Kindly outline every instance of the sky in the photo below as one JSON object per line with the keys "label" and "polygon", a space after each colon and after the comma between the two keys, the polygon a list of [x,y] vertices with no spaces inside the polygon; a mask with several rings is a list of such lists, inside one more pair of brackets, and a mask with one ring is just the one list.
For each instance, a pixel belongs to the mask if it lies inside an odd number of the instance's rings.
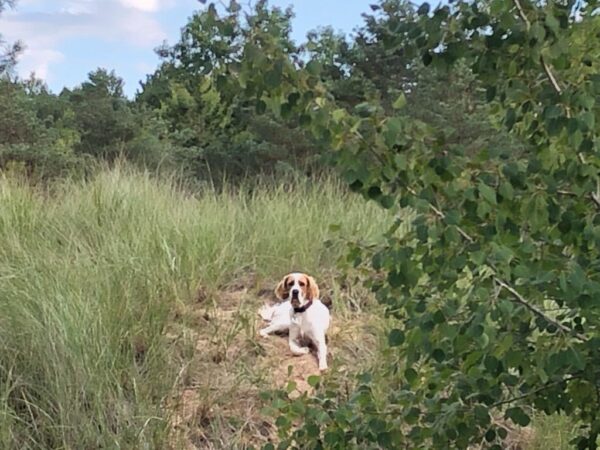
{"label": "sky", "polygon": [[[17,68],[18,74],[26,79],[32,72],[47,83],[52,91],[58,93],[65,86],[71,88],[79,84],[87,78],[87,74],[98,67],[114,70],[125,82],[125,92],[131,98],[139,87],[139,81],[156,68],[159,60],[153,50],[164,42],[172,44],[177,41],[181,28],[195,11],[205,7],[197,0],[17,0],[16,8],[4,11],[0,19],[0,34],[9,42],[20,40],[25,44],[25,50],[21,56]],[[307,32],[320,26],[331,25],[336,30],[349,33],[362,22],[361,13],[369,10],[369,1],[361,0],[271,0],[270,4],[282,7],[293,5],[295,16],[293,23],[293,37],[298,41],[302,40]],[[239,3],[247,4],[245,0]]]}

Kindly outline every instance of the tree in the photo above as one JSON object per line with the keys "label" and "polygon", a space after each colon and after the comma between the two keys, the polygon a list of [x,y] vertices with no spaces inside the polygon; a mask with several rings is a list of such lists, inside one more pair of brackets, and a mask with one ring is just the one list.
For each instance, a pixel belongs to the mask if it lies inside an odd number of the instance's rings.
{"label": "tree", "polygon": [[22,172],[35,182],[62,176],[80,174],[91,168],[91,161],[74,155],[74,147],[79,141],[79,134],[74,128],[73,113],[67,105],[55,96],[49,93],[46,86],[39,80],[33,78],[23,81],[12,81],[8,79],[0,79],[0,170],[14,169]]}
{"label": "tree", "polygon": [[[420,56],[423,66],[445,71],[464,61],[484,88],[487,100],[513,136],[528,141],[529,152],[515,153],[500,145],[467,155],[461,147],[447,145],[445,133],[401,112],[407,99],[403,92],[389,106],[373,97],[349,110],[339,105],[320,77],[321,64],[314,60],[302,67],[289,55],[277,36],[255,26],[248,32],[242,55],[261,55],[260,59],[244,57],[212,72],[213,81],[226,99],[233,92],[251,92],[260,109],[295,116],[322,142],[334,149],[338,166],[351,187],[386,208],[397,210],[400,219],[386,234],[387,243],[380,248],[356,248],[351,255],[356,266],[365,263],[375,272],[370,285],[398,322],[388,337],[393,354],[389,366],[378,372],[389,388],[378,395],[371,374],[361,377],[357,391],[347,399],[337,395],[334,385],[315,400],[286,403],[278,393],[282,447],[293,445],[335,448],[354,446],[465,448],[478,442],[499,449],[507,431],[491,418],[498,414],[519,425],[529,424],[529,406],[548,414],[562,413],[579,418],[583,426],[577,448],[595,448],[600,428],[599,350],[600,318],[595,299],[600,293],[599,241],[598,147],[599,117],[598,39],[598,2],[491,0],[482,2],[463,1],[431,9],[427,3],[418,7],[417,17],[398,23],[385,43],[386,48]],[[276,64],[281,77],[267,76]],[[301,428],[290,425],[302,416]]]}
{"label": "tree", "polygon": [[[0,33],[0,76],[10,73],[16,64],[17,57],[21,52],[23,48],[22,44],[19,42],[10,45],[5,42]],[[5,8],[14,6],[16,0],[0,0],[0,15],[4,10]]]}
{"label": "tree", "polygon": [[19,84],[6,80],[0,79],[0,113],[0,144],[31,143],[39,139],[43,129],[31,107],[29,100],[25,91]]}
{"label": "tree", "polygon": [[[171,47],[165,46],[157,51],[163,61],[158,70],[147,78],[137,99],[138,103],[155,112],[160,119],[166,123],[169,130],[168,139],[177,147],[176,156],[194,177],[204,179],[211,177],[214,183],[226,178],[232,180],[248,176],[274,173],[283,168],[310,171],[320,151],[296,122],[266,114],[257,114],[253,101],[233,91],[218,90],[210,83],[210,74],[217,70],[227,71],[230,63],[242,58],[243,46],[252,27],[263,27],[278,36],[288,55],[299,58],[299,50],[290,39],[291,10],[268,9],[266,1],[259,1],[252,10],[245,13],[236,2],[232,2],[221,17],[213,6],[191,17],[183,29],[179,41]],[[275,80],[280,75],[275,65],[268,76]],[[229,74],[225,73],[220,81],[225,83]]]}
{"label": "tree", "polygon": [[98,69],[88,75],[88,80],[72,91],[64,90],[60,96],[66,100],[74,113],[75,126],[82,138],[75,148],[77,152],[112,160],[121,154],[125,153],[126,145],[135,137],[136,131],[135,118],[123,93],[123,80],[114,73],[103,69]]}

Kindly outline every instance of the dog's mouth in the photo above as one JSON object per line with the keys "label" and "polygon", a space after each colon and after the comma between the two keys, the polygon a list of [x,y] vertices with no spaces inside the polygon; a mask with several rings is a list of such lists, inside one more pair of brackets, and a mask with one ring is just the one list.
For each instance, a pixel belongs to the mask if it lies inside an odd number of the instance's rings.
{"label": "dog's mouth", "polygon": [[297,294],[296,295],[292,295],[291,304],[294,307],[299,307],[300,305],[300,301]]}

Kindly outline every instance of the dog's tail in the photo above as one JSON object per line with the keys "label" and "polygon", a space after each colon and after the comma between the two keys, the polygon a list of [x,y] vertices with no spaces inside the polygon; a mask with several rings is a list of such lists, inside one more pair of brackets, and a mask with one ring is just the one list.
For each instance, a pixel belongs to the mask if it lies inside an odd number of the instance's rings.
{"label": "dog's tail", "polygon": [[262,319],[266,321],[270,321],[272,320],[275,309],[276,308],[272,306],[267,304],[265,304],[259,309],[258,313],[262,318]]}

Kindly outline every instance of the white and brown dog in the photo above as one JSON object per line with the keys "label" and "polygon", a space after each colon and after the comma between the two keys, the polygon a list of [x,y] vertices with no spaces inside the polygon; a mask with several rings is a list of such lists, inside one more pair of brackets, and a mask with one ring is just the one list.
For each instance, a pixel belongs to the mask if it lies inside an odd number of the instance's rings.
{"label": "white and brown dog", "polygon": [[326,333],[330,323],[330,316],[329,309],[319,300],[319,287],[313,278],[303,273],[296,273],[287,274],[276,287],[275,295],[284,302],[272,306],[266,305],[258,312],[262,318],[271,323],[259,332],[262,337],[266,337],[271,333],[289,330],[289,346],[292,353],[299,356],[309,353],[309,348],[300,345],[300,339],[308,339],[316,346],[317,350],[319,370],[327,370],[327,354]]}

